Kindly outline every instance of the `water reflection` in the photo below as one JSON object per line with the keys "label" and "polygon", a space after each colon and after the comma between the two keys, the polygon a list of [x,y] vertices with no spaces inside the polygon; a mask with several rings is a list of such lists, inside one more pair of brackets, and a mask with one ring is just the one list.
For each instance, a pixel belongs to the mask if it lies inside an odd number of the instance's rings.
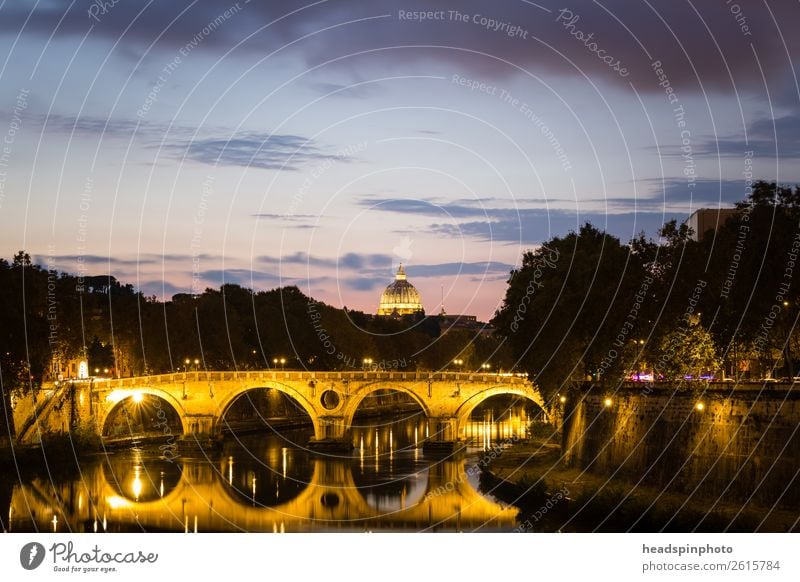
{"label": "water reflection", "polygon": [[512,530],[516,523],[517,508],[503,506],[490,497],[477,493],[476,479],[464,480],[465,467],[475,462],[475,456],[453,460],[430,459],[421,452],[422,436],[427,430],[426,420],[417,415],[395,422],[364,422],[353,430],[355,449],[351,457],[328,457],[312,455],[294,443],[306,442],[310,435],[302,430],[282,435],[253,435],[237,440],[229,440],[222,451],[209,458],[200,452],[171,461],[158,456],[158,450],[129,450],[85,460],[81,477],[53,483],[43,479],[31,479],[13,489],[8,527],[12,531],[286,531],[357,531],[394,529],[416,531]]}
{"label": "water reflection", "polygon": [[488,449],[497,444],[501,444],[520,439],[529,438],[530,423],[537,417],[530,412],[528,405],[516,404],[502,408],[488,408],[476,411],[465,427],[465,438],[470,445]]}

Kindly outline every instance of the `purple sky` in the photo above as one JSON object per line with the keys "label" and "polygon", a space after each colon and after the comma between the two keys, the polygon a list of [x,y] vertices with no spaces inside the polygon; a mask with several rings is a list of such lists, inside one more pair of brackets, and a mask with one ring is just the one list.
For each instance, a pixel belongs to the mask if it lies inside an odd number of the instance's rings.
{"label": "purple sky", "polygon": [[290,283],[333,305],[375,312],[381,289],[391,281],[398,262],[404,263],[429,312],[438,311],[443,286],[447,311],[489,318],[502,299],[507,275],[524,251],[589,221],[626,240],[643,230],[653,237],[659,224],[700,207],[727,206],[745,197],[745,176],[800,183],[800,93],[797,82],[799,2],[576,1],[567,4],[542,1],[357,2],[135,1],[0,2],[0,246],[6,259],[22,247],[55,269],[113,275],[161,298],[231,281],[262,290]]}

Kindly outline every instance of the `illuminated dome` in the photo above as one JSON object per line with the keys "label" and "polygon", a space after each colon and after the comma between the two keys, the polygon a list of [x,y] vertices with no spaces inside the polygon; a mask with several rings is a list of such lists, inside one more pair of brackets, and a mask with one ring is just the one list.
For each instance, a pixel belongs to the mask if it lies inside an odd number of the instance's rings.
{"label": "illuminated dome", "polygon": [[380,316],[399,316],[423,312],[420,295],[414,286],[407,281],[406,274],[401,263],[396,276],[395,281],[386,288],[381,297],[379,308],[377,314]]}

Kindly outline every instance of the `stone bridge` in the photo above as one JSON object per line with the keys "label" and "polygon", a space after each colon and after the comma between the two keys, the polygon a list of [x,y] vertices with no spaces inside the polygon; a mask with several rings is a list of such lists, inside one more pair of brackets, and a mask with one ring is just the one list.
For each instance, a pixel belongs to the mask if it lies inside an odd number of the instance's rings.
{"label": "stone bridge", "polygon": [[177,412],[181,425],[175,432],[185,437],[192,435],[212,436],[222,433],[225,414],[238,397],[253,389],[274,389],[288,396],[307,413],[313,425],[314,435],[309,445],[320,449],[350,448],[350,428],[355,414],[365,398],[379,390],[393,390],[407,394],[418,404],[428,419],[430,436],[425,445],[446,448],[463,440],[466,423],[476,406],[493,396],[507,394],[520,396],[531,400],[548,413],[548,409],[538,389],[526,378],[513,375],[436,372],[369,372],[251,371],[244,372],[208,371],[113,379],[97,378],[65,381],[44,387],[36,401],[19,403],[15,408],[15,422],[18,442],[34,442],[42,432],[65,431],[85,424],[103,436],[108,418],[115,408],[129,398],[139,399],[146,395],[157,397]]}

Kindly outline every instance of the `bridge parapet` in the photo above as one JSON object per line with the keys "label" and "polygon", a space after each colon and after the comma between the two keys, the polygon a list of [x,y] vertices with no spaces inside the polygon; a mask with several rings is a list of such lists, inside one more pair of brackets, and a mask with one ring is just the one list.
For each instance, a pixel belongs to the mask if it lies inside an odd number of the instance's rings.
{"label": "bridge parapet", "polygon": [[396,381],[403,382],[414,381],[498,383],[509,385],[523,385],[529,382],[526,377],[514,374],[449,372],[434,372],[416,371],[412,372],[398,371],[377,372],[372,371],[291,371],[262,370],[264,371],[196,371],[111,379],[93,378],[95,385],[113,389],[118,388],[134,387],[145,383],[149,385],[162,384],[173,384],[181,382],[200,382],[207,381],[218,382],[239,380],[244,381],[263,380],[286,381],[307,381],[311,380],[330,381]]}

